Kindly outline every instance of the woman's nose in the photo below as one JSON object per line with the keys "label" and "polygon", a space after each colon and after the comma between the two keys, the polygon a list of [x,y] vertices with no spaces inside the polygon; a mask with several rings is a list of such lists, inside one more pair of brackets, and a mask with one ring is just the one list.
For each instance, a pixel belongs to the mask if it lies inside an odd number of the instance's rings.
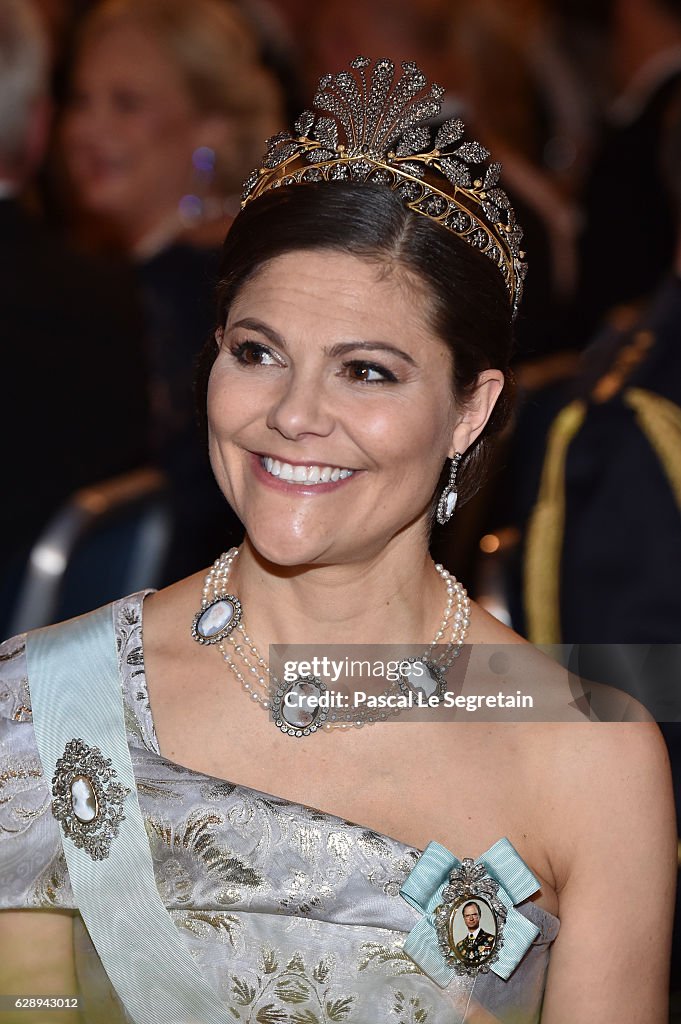
{"label": "woman's nose", "polygon": [[327,436],[332,432],[335,421],[324,385],[318,378],[291,370],[287,375],[281,386],[281,390],[274,400],[267,416],[267,426],[277,431],[286,438],[295,440],[307,434],[319,436]]}

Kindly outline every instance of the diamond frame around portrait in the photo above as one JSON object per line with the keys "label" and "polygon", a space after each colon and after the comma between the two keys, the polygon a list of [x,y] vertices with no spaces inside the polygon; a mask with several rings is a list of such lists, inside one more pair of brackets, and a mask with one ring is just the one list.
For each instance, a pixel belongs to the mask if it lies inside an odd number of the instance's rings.
{"label": "diamond frame around portrait", "polygon": [[[498,960],[503,941],[503,931],[508,911],[505,905],[498,897],[499,883],[489,876],[484,866],[475,862],[472,858],[465,858],[458,869],[451,872],[448,885],[442,891],[442,903],[434,910],[434,923],[441,954],[447,964],[459,975],[473,976],[488,973],[492,964]],[[495,919],[496,933],[494,952],[479,965],[466,964],[461,961],[452,946],[449,933],[449,925],[452,914],[466,901],[478,898],[489,906]]]}
{"label": "diamond frame around portrait", "polygon": [[[115,781],[118,775],[110,759],[106,759],[98,747],[91,747],[80,738],[75,738],[67,743],[63,754],[56,763],[54,776],[52,780],[52,814],[60,824],[63,834],[73,842],[76,847],[84,850],[94,860],[103,860],[109,856],[112,842],[118,834],[121,822],[125,820],[122,803],[132,790]],[[96,812],[92,821],[83,821],[76,815],[73,804],[71,789],[73,782],[80,778],[85,779],[92,789],[96,805]]]}

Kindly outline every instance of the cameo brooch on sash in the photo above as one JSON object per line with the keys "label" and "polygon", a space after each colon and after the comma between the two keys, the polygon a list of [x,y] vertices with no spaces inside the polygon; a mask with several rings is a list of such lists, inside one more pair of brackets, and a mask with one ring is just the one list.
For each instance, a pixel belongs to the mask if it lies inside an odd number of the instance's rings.
{"label": "cameo brooch on sash", "polygon": [[52,813],[60,823],[64,835],[71,839],[76,847],[84,849],[93,860],[103,860],[109,856],[112,841],[118,835],[120,824],[125,818],[122,808],[124,799],[132,791],[116,781],[117,773],[111,766],[111,760],[105,759],[99,748],[89,746],[81,739],[73,739],[66,745],[63,756],[57,761],[52,786]]}

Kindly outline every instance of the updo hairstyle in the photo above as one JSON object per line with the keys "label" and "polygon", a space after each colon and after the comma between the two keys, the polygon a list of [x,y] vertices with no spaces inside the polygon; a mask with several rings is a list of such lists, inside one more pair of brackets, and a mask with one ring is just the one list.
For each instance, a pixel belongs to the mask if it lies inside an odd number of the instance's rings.
{"label": "updo hairstyle", "polygon": [[[507,382],[483,432],[464,454],[458,475],[459,501],[467,500],[481,485],[489,441],[506,425],[512,406],[512,379],[508,368],[512,345],[510,301],[501,274],[489,258],[440,225],[407,209],[397,195],[384,186],[340,183],[303,183],[272,190],[247,205],[235,219],[224,244],[218,295],[218,324],[225,325],[231,303],[245,283],[270,260],[290,252],[321,251],[341,252],[385,267],[406,269],[423,285],[424,297],[430,309],[430,329],[449,346],[453,357],[453,389],[457,402],[464,404],[474,389],[479,372],[492,368],[502,370]],[[216,341],[211,337],[199,358],[197,385],[204,424],[208,376],[218,351]],[[438,491],[449,477],[446,463]]]}

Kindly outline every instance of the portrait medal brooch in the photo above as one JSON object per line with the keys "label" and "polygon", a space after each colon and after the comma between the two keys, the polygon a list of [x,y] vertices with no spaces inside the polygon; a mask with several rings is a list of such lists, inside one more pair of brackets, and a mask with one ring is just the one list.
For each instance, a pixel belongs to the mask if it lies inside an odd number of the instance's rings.
{"label": "portrait medal brooch", "polygon": [[112,842],[118,834],[121,822],[125,819],[122,803],[132,790],[116,782],[117,774],[98,747],[90,747],[81,739],[74,739],[68,742],[63,754],[57,761],[52,782],[52,813],[60,824],[63,834],[71,840],[77,848],[83,849],[93,860],[103,860],[109,856]]}
{"label": "portrait medal brooch", "polygon": [[507,838],[502,838],[476,859],[466,858],[461,860],[436,841],[430,842],[401,886],[400,894],[420,916],[404,941],[403,951],[440,987],[445,988],[457,977],[492,973],[507,981],[539,934],[539,928],[515,907],[540,890],[539,882]]}
{"label": "portrait medal brooch", "polygon": [[450,874],[449,883],[442,892],[442,903],[434,910],[434,923],[441,953],[446,963],[459,975],[475,976],[479,973],[488,973],[492,965],[497,961],[504,942],[503,932],[507,914],[506,908],[498,897],[499,883],[488,875],[484,866],[476,863],[470,858],[464,858],[461,867]]}

